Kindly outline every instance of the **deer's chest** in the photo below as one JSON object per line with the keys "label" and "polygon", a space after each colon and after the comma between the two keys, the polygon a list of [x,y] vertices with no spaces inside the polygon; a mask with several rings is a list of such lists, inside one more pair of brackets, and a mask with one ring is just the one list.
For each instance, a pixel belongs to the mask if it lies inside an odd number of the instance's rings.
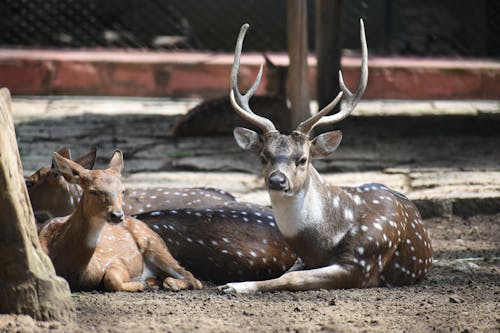
{"label": "deer's chest", "polygon": [[82,275],[80,283],[85,286],[89,285],[98,286],[101,282],[106,272],[107,267],[112,264],[117,264],[125,268],[131,279],[141,275],[144,267],[143,258],[138,248],[134,239],[130,233],[120,225],[111,225],[107,224],[103,229],[102,233],[99,240],[94,253],[88,265]]}
{"label": "deer's chest", "polygon": [[338,242],[335,236],[327,231],[320,228],[307,228],[300,231],[295,237],[289,238],[285,237],[285,239],[290,246],[302,260],[307,268],[309,269],[327,266],[334,262],[341,261],[341,257],[344,255],[345,249],[343,242]]}
{"label": "deer's chest", "polygon": [[283,236],[290,239],[295,237],[305,230],[322,229],[325,224],[325,213],[323,207],[324,203],[319,193],[313,191],[306,193],[300,193],[293,197],[271,196],[272,205],[276,221],[279,229]]}

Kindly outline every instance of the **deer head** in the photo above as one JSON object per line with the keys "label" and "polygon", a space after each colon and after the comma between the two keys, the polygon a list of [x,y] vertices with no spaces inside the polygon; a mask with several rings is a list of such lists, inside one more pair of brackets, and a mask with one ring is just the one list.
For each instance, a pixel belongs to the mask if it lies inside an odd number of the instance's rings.
{"label": "deer head", "polygon": [[83,205],[83,211],[88,216],[97,217],[111,223],[118,223],[122,222],[124,218],[123,205],[123,196],[125,189],[120,179],[122,169],[124,165],[122,152],[117,150],[113,155],[106,170],[88,170],[77,163],[61,156],[57,153],[54,153],[53,162],[55,166],[67,182],[77,184],[82,188],[83,192],[80,205]]}
{"label": "deer head", "polygon": [[[333,124],[344,119],[352,112],[362,96],[366,88],[368,77],[367,48],[363,22],[360,19],[360,35],[362,51],[361,79],[357,89],[354,94],[348,89],[343,80],[342,73],[339,71],[339,80],[341,91],[330,104],[303,122],[290,134],[281,134],[270,120],[256,114],[250,109],[249,101],[259,85],[262,74],[262,64],[254,84],[244,96],[239,91],[237,79],[243,40],[249,25],[243,25],[240,31],[236,45],[234,62],[231,74],[231,86],[230,97],[233,108],[240,116],[262,130],[261,135],[251,130],[239,127],[234,130],[234,137],[241,148],[258,154],[262,162],[265,181],[270,191],[287,195],[295,195],[306,183],[311,166],[311,160],[325,158],[337,149],[342,137],[340,131],[327,132],[310,139],[310,135],[314,127],[321,125]],[[339,102],[343,96],[346,102],[338,113],[326,116]]]}
{"label": "deer head", "polygon": [[[25,180],[33,210],[38,221],[42,222],[52,217],[69,215],[72,212],[78,202],[80,195],[80,189],[76,186],[69,185],[53,162],[51,166],[45,166],[39,169]],[[96,159],[96,148],[92,148],[89,152],[73,160],[86,169],[92,169]],[[57,151],[58,154],[67,159],[72,159],[70,149],[66,146]]]}

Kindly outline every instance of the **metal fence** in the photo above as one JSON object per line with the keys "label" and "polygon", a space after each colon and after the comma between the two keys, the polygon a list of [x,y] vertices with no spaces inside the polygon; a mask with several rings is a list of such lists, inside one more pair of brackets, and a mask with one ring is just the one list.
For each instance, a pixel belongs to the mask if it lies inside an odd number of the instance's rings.
{"label": "metal fence", "polygon": [[[223,0],[200,1],[196,0],[0,0],[0,48],[109,48],[163,50],[184,50],[220,52],[229,52],[233,50],[235,37],[242,22],[249,22],[252,27],[252,33],[248,35],[245,45],[246,50],[263,51],[286,51],[286,0],[249,0],[245,1]],[[436,56],[500,57],[500,0],[354,0],[343,2],[342,25],[342,36],[345,48],[355,49],[359,48],[358,17],[364,18],[367,28],[371,54],[393,55],[398,54]],[[314,51],[314,19],[315,1],[309,0],[308,5],[310,50]]]}

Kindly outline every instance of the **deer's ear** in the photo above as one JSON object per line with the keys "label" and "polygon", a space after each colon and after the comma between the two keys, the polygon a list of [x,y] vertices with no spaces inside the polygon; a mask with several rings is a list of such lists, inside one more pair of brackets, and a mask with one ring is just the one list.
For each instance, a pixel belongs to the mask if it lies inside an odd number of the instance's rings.
{"label": "deer's ear", "polygon": [[83,167],[87,169],[92,169],[95,163],[96,159],[96,152],[97,150],[94,146],[89,152],[75,159],[75,161]]}
{"label": "deer's ear", "polygon": [[121,175],[121,171],[123,170],[124,164],[123,159],[123,155],[121,151],[120,150],[116,150],[113,154],[113,155],[109,163],[109,168]]}
{"label": "deer's ear", "polygon": [[273,70],[277,70],[278,66],[277,66],[267,57],[266,53],[262,53],[263,56],[265,60],[266,66],[268,69]]}
{"label": "deer's ear", "polygon": [[65,158],[70,159],[71,159],[71,152],[69,147],[66,146],[61,148],[56,152],[60,155]]}
{"label": "deer's ear", "polygon": [[342,138],[342,133],[339,131],[333,131],[331,132],[327,132],[319,135],[313,139],[311,149],[311,155],[313,159],[320,159],[328,157],[332,153],[336,150],[340,143]]}
{"label": "deer's ear", "polygon": [[256,153],[260,151],[262,147],[262,143],[258,133],[248,129],[240,127],[236,127],[233,132],[236,141],[239,146],[243,149],[249,151],[256,152]]}
{"label": "deer's ear", "polygon": [[67,181],[72,183],[81,184],[81,180],[83,177],[86,170],[79,164],[61,156],[58,152],[54,153],[52,162],[54,169],[60,172]]}

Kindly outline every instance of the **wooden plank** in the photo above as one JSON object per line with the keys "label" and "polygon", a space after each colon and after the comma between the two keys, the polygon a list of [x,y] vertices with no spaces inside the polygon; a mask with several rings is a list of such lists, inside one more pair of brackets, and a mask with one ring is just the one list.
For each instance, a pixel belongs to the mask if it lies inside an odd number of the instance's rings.
{"label": "wooden plank", "polygon": [[307,26],[307,0],[287,0],[287,28],[288,50],[290,60],[288,80],[287,84],[288,90],[288,95],[291,105],[291,124],[293,128],[297,127],[299,123],[310,116],[309,97],[309,87],[307,77],[307,61],[308,49]]}
{"label": "wooden plank", "polygon": [[[338,79],[338,72],[340,68],[341,52],[341,40],[340,42],[342,0],[316,0],[316,45],[317,67],[317,95],[318,105],[320,109],[330,103],[340,90]],[[331,113],[338,112],[340,105],[339,103]]]}

